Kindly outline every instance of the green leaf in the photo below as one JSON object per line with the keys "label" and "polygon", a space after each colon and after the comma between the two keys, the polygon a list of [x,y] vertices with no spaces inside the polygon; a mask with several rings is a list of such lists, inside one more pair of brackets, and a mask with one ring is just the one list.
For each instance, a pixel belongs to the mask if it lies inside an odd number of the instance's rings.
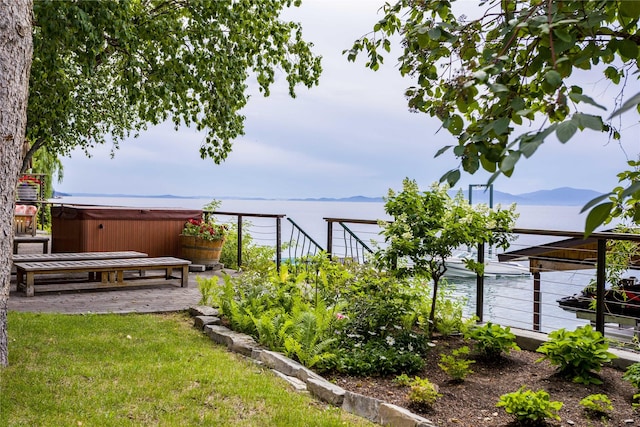
{"label": "green leaf", "polygon": [[486,72],[482,70],[477,70],[473,75],[474,78],[479,81],[482,82],[486,81],[487,77],[487,73]]}
{"label": "green leaf", "polygon": [[570,120],[561,123],[557,125],[556,131],[556,135],[561,143],[566,143],[577,131],[578,127],[574,121]]}
{"label": "green leaf", "polygon": [[544,141],[540,139],[531,139],[533,140],[526,141],[522,141],[520,144],[520,152],[527,158],[531,157],[535,152],[538,148]]}
{"label": "green leaf", "polygon": [[638,45],[634,42],[628,39],[624,39],[619,41],[618,46],[618,50],[622,56],[628,59],[637,59],[639,50]]}
{"label": "green leaf", "polygon": [[597,197],[591,200],[585,205],[583,207],[579,213],[583,213],[603,200],[605,200],[609,198],[613,193],[608,193]]}
{"label": "green leaf", "polygon": [[584,128],[588,128],[602,132],[604,124],[601,117],[593,115],[580,113],[576,113],[573,118],[578,121],[579,126]]}
{"label": "green leaf", "polygon": [[448,150],[452,147],[453,147],[452,145],[448,145],[439,149],[435,155],[434,154],[434,158],[439,156],[446,152]]}
{"label": "green leaf", "polygon": [[508,126],[510,122],[510,118],[508,117],[503,117],[493,122],[493,127],[494,131],[497,135],[501,135],[506,133],[508,129]]}
{"label": "green leaf", "polygon": [[608,119],[610,119],[616,116],[621,114],[626,111],[634,107],[639,104],[640,104],[640,92],[639,92],[626,101],[619,109],[614,111]]}
{"label": "green leaf", "polygon": [[508,156],[504,157],[500,165],[500,169],[503,173],[514,170],[515,164],[516,164],[520,158],[520,152],[518,151],[511,151]]}
{"label": "green leaf", "polygon": [[419,47],[422,49],[426,48],[429,45],[430,39],[429,35],[425,33],[424,34],[418,33],[417,35],[417,39]]}
{"label": "green leaf", "polygon": [[562,79],[561,74],[554,70],[549,70],[545,75],[545,79],[549,84],[555,88],[559,87],[562,83]]}
{"label": "green leaf", "polygon": [[500,84],[490,84],[489,87],[490,91],[494,93],[508,92],[509,90],[506,85]]}
{"label": "green leaf", "polygon": [[462,131],[464,124],[462,118],[458,115],[454,115],[444,120],[443,126],[447,129],[454,135],[459,135]]}
{"label": "green leaf", "polygon": [[619,10],[620,16],[629,18],[636,19],[640,18],[640,1],[636,0],[628,0],[626,1],[621,1],[617,4],[619,4]]}
{"label": "green leaf", "polygon": [[446,181],[447,183],[450,187],[454,187],[457,182],[459,181],[461,174],[459,170],[460,169],[453,169],[444,174],[440,179],[441,183]]}
{"label": "green leaf", "polygon": [[624,190],[621,194],[621,197],[624,198],[631,196],[638,191],[640,191],[640,182],[635,182]]}
{"label": "green leaf", "polygon": [[569,98],[575,102],[583,102],[594,106],[603,110],[606,110],[606,107],[594,101],[591,97],[584,95],[580,93],[575,93],[573,92],[568,95]]}
{"label": "green leaf", "polygon": [[598,226],[602,225],[609,216],[614,205],[610,202],[599,205],[593,208],[589,213],[586,219],[585,232],[584,238],[589,236]]}
{"label": "green leaf", "polygon": [[436,27],[429,30],[428,33],[429,36],[432,40],[437,41],[441,36],[441,29]]}

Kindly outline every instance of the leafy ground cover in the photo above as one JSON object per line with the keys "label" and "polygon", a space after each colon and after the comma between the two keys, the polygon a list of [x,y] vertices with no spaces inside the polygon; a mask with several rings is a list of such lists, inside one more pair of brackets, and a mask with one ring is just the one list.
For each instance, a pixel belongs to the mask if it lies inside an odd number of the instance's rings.
{"label": "leafy ground cover", "polygon": [[9,312],[10,367],[0,370],[0,426],[134,426],[147,425],[178,426],[199,425],[222,426],[362,426],[370,424],[361,419],[320,403],[306,395],[292,392],[284,382],[262,368],[237,356],[214,344],[205,336],[193,328],[191,318],[185,314],[159,315],[89,315],[77,316]]}
{"label": "leafy ground cover", "polygon": [[[472,354],[470,358],[476,362],[470,366],[473,372],[461,382],[456,382],[439,367],[441,353],[450,354],[456,349],[470,344],[460,337],[437,337],[433,342],[437,345],[429,351],[425,358],[425,367],[415,375],[428,379],[437,386],[441,395],[431,409],[426,411],[413,407],[407,397],[410,387],[397,385],[396,376],[372,377],[352,377],[340,375],[328,377],[334,382],[345,389],[384,400],[409,409],[431,420],[439,426],[482,427],[508,427],[520,425],[514,422],[514,418],[496,405],[501,395],[514,392],[524,385],[534,391],[545,390],[552,401],[561,401],[563,405],[559,412],[560,421],[549,420],[548,426],[604,427],[638,425],[639,415],[632,405],[632,397],[636,391],[630,383],[622,379],[623,372],[606,365],[596,376],[603,381],[602,385],[587,385],[575,383],[556,374],[556,368],[547,361],[536,363],[542,354],[525,350],[513,351],[498,359],[486,359]],[[612,402],[613,410],[609,412],[609,417],[602,418],[589,412],[578,402],[590,394],[605,394]]]}

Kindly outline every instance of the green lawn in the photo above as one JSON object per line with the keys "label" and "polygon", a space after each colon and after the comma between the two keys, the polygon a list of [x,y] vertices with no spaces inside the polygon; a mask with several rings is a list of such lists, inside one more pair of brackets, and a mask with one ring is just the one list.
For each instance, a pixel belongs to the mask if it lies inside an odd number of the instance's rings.
{"label": "green lawn", "polygon": [[359,426],[372,425],[364,420],[323,404],[306,395],[292,391],[286,383],[267,370],[226,350],[192,327],[192,320],[187,314],[152,315],[64,315],[9,312],[9,335],[10,367],[0,370],[0,425],[5,426],[311,426]]}

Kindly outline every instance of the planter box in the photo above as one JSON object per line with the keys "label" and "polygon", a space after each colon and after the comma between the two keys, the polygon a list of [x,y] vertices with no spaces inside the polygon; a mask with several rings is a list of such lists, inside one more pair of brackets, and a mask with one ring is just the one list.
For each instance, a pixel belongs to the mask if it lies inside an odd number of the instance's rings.
{"label": "planter box", "polygon": [[182,257],[189,260],[194,264],[201,265],[208,267],[213,267],[218,265],[221,254],[221,250],[224,243],[224,239],[211,241],[192,236],[180,235],[182,253]]}

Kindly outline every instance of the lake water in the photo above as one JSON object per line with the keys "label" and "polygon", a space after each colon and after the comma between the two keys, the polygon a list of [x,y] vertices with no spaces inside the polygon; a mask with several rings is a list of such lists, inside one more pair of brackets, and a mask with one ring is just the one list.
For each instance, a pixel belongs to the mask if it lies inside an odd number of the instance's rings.
{"label": "lake water", "polygon": [[[381,202],[294,201],[288,200],[244,200],[224,199],[218,211],[226,212],[285,215],[293,220],[307,233],[322,246],[326,247],[327,223],[323,218],[366,219],[370,220],[389,219]],[[485,321],[527,329],[532,329],[532,314],[533,286],[531,277],[487,279],[485,291]],[[546,332],[563,327],[571,329],[586,322],[575,318],[575,314],[562,310],[555,301],[559,298],[579,292],[595,274],[594,269],[580,271],[543,273],[541,282],[542,294],[542,331]],[[585,216],[580,214],[581,206],[535,206],[524,205],[516,207],[519,217],[515,227],[533,229],[569,231],[583,231]],[[211,199],[197,199],[112,197],[65,197],[54,201],[61,203],[137,207],[174,207],[200,209]],[[469,299],[464,313],[471,316],[475,311],[475,279],[452,278],[448,281],[453,284],[456,296]],[[252,224],[250,231],[257,243],[263,238],[266,244],[273,245],[275,224],[273,219],[247,218]],[[538,236],[521,235],[512,245],[511,250],[563,239]],[[353,224],[352,229],[366,241],[377,238],[377,230]],[[283,220],[282,241],[289,241],[291,227],[288,221]],[[234,221],[235,218],[218,216],[219,221]]]}
{"label": "lake water", "polygon": [[[319,243],[326,244],[327,224],[322,218],[329,217],[335,218],[375,220],[382,219],[389,219],[384,210],[384,204],[380,202],[303,201],[285,200],[247,200],[223,199],[219,211],[247,213],[274,214],[285,215],[293,220]],[[515,227],[522,228],[573,231],[581,231],[584,227],[584,215],[580,215],[581,206],[540,206],[522,205],[516,207],[519,217]],[[170,198],[103,197],[64,197],[53,201],[61,203],[135,207],[176,207],[192,209],[200,209],[211,199],[191,198],[186,199]],[[254,217],[251,222],[258,226],[272,223],[272,220],[262,220]],[[287,221],[283,221],[283,235],[287,235],[290,228]],[[518,243],[529,244],[523,241],[536,236],[521,236]],[[226,220],[221,216],[219,220]]]}

